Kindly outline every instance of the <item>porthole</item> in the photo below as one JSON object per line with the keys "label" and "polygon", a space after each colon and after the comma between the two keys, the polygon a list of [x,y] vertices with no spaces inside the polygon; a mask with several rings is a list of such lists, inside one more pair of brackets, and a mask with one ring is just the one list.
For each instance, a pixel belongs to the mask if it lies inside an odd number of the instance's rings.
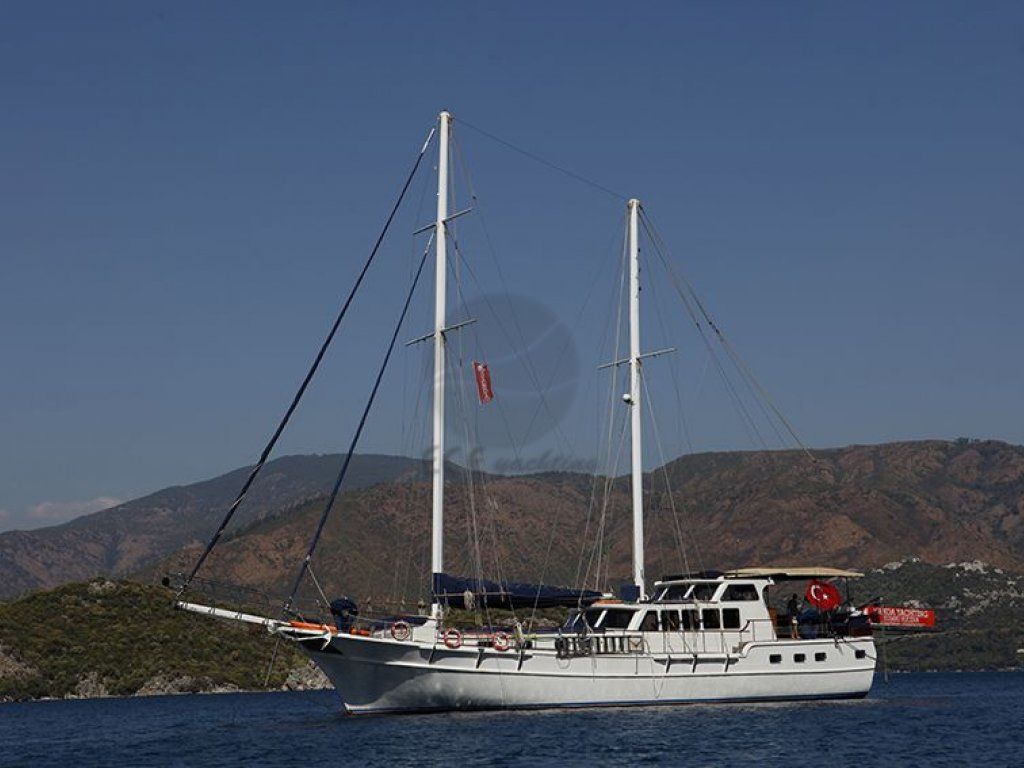
{"label": "porthole", "polygon": [[805,662],[806,658],[805,654],[795,654],[794,657],[794,662],[797,663],[803,663]]}
{"label": "porthole", "polygon": [[855,650],[855,658],[858,659],[862,659],[866,657],[866,652],[863,650],[857,649],[859,650]]}
{"label": "porthole", "polygon": [[770,654],[769,660],[771,664],[777,664],[781,663],[782,659],[781,654]]}
{"label": "porthole", "polygon": [[815,662],[824,662],[826,659],[826,652],[815,652]]}

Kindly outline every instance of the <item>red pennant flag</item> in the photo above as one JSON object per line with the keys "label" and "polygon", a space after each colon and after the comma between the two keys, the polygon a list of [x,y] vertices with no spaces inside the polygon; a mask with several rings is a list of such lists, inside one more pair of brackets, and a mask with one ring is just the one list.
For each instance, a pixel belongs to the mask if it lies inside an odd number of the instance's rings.
{"label": "red pennant flag", "polygon": [[478,392],[479,399],[481,404],[487,404],[493,399],[494,395],[488,366],[484,363],[474,361],[473,366]]}
{"label": "red pennant flag", "polygon": [[841,595],[837,587],[831,583],[817,580],[814,580],[809,583],[805,596],[808,602],[820,610],[825,611],[830,611],[837,607],[841,602]]}

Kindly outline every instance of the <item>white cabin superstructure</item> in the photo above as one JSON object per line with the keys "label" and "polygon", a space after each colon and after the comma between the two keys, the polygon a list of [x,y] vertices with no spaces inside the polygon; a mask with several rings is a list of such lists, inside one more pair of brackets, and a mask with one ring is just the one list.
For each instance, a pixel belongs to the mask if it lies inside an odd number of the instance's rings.
{"label": "white cabin superstructure", "polygon": [[[798,625],[796,616],[779,616],[770,606],[769,590],[781,580],[846,577],[860,575],[826,568],[756,568],[724,573],[692,574],[654,582],[648,594],[644,564],[643,465],[641,402],[643,360],[669,350],[642,354],[640,342],[640,201],[627,202],[629,356],[608,365],[629,364],[629,391],[622,398],[630,409],[633,600],[583,600],[560,629],[525,633],[519,626],[507,631],[462,632],[449,624],[435,585],[428,615],[406,616],[382,624],[336,617],[335,624],[270,619],[179,601],[181,609],[262,625],[279,637],[296,642],[329,676],[348,713],[413,712],[469,709],[569,707],[864,697],[871,687],[876,654],[868,625],[851,610],[841,626],[830,615],[815,625]],[[446,330],[446,292],[450,113],[440,112],[437,205],[433,229],[435,256],[435,307],[432,337],[434,354],[431,546],[432,583],[443,575]]]}

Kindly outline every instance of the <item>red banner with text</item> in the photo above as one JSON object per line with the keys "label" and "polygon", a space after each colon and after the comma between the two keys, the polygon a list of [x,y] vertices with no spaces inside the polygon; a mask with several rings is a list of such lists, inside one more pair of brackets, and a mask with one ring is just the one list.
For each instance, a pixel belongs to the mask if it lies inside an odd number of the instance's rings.
{"label": "red banner with text", "polygon": [[934,610],[903,607],[871,605],[865,608],[865,613],[873,624],[885,627],[916,628],[934,628],[936,624],[936,618]]}

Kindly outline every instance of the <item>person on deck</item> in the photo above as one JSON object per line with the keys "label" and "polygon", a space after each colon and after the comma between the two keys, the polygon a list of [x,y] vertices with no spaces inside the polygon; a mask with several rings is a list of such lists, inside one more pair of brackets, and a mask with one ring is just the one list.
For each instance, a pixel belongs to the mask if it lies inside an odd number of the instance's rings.
{"label": "person on deck", "polygon": [[798,627],[798,617],[800,606],[800,601],[797,594],[793,592],[787,602],[786,607],[790,618],[791,632],[791,636],[794,640],[799,638]]}

